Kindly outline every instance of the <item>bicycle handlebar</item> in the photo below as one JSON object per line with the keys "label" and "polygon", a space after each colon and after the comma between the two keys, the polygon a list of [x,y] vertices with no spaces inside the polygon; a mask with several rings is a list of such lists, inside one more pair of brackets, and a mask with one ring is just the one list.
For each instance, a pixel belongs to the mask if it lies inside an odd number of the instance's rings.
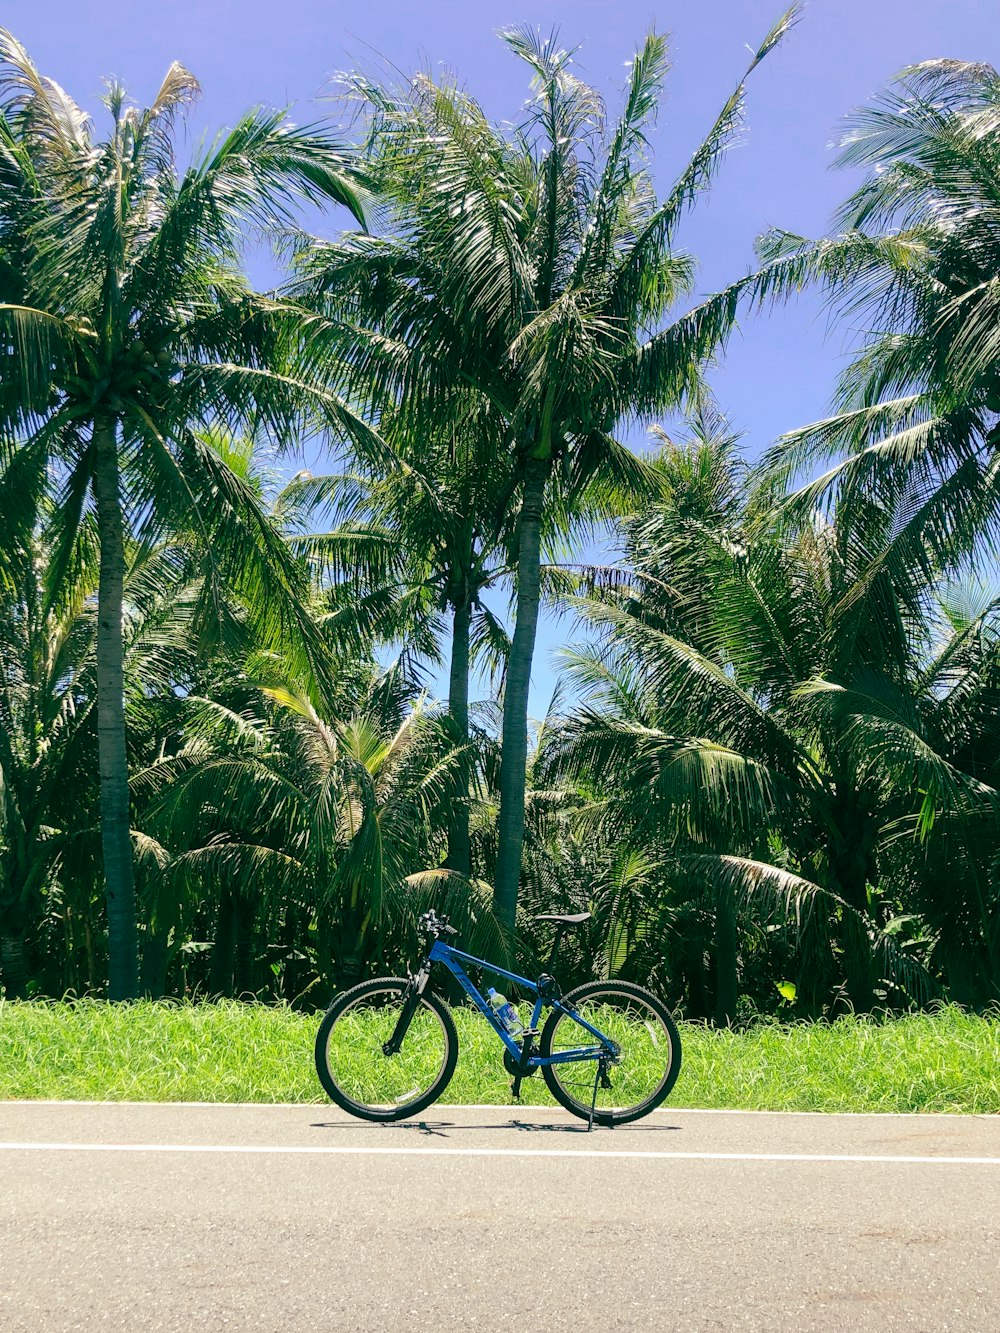
{"label": "bicycle handlebar", "polygon": [[459,932],[449,924],[447,918],[437,916],[434,911],[430,910],[422,915],[419,920],[418,927],[421,933],[434,936],[445,935],[456,936]]}

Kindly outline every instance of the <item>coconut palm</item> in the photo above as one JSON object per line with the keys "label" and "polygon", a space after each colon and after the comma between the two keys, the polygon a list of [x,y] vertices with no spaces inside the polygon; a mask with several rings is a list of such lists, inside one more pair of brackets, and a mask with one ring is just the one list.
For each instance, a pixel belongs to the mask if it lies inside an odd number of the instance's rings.
{"label": "coconut palm", "polygon": [[40,925],[65,868],[76,870],[81,886],[89,881],[84,865],[94,849],[91,840],[97,793],[92,779],[96,739],[92,723],[94,611],[87,598],[96,585],[96,561],[79,571],[73,587],[64,586],[58,603],[46,607],[44,580],[46,552],[43,540],[36,537],[16,554],[8,552],[7,571],[12,581],[0,591],[0,777],[0,983],[9,997],[23,994],[28,981],[45,975],[39,944]]}
{"label": "coconut palm", "polygon": [[[852,1005],[867,1009],[883,980],[919,999],[928,985],[896,946],[904,914],[923,911],[946,951],[961,937],[978,940],[980,996],[996,974],[997,890],[988,863],[977,870],[970,863],[1000,811],[989,744],[974,765],[941,721],[954,716],[966,691],[986,713],[995,705],[995,640],[989,607],[934,648],[926,633],[932,594],[917,580],[894,587],[885,572],[869,573],[894,535],[891,518],[874,509],[864,532],[823,524],[791,541],[740,520],[719,523],[737,486],[726,477],[728,441],[716,446],[701,441],[685,452],[670,451],[660,465],[672,474],[669,500],[631,525],[627,545],[638,573],[630,596],[606,594],[590,613],[607,637],[571,658],[570,672],[590,695],[561,733],[562,766],[608,794],[594,809],[637,847],[661,846],[672,856],[671,875],[681,889],[696,875],[715,895],[721,1019],[731,1018],[736,998],[736,902],[750,894],[795,903],[812,931],[832,920]],[[942,867],[963,864],[971,876],[947,896],[940,892]],[[821,973],[800,955],[801,980],[815,987]]]}
{"label": "coconut palm", "polygon": [[[98,986],[102,970],[99,919],[100,840],[98,807],[95,650],[99,547],[92,521],[81,535],[79,561],[51,598],[47,584],[52,553],[52,498],[44,496],[42,514],[25,546],[7,553],[6,570],[12,581],[0,589],[0,639],[4,669],[0,690],[0,919],[3,923],[0,978],[9,995],[20,992],[29,976],[56,994],[70,986],[80,991]],[[183,550],[173,546],[131,561],[125,588],[124,658],[131,759],[140,761],[161,743],[177,687],[191,679],[199,648],[197,574]]]}
{"label": "coconut palm", "polygon": [[[995,587],[968,579],[941,587],[933,598],[929,620],[930,653],[912,683],[926,741],[963,777],[958,790],[941,780],[925,787],[919,808],[908,815],[893,856],[900,856],[899,877],[912,887],[914,905],[931,927],[936,941],[935,962],[947,980],[952,998],[968,1006],[983,1007],[1000,997],[1000,864],[995,793],[1000,789],[1000,606]],[[900,784],[913,780],[910,747],[892,730],[892,723],[877,708],[855,718],[884,766]]]}
{"label": "coconut palm", "polygon": [[[308,937],[317,972],[328,988],[352,983],[392,952],[413,943],[420,908],[448,897],[448,876],[411,876],[413,864],[435,864],[458,755],[447,733],[420,703],[406,703],[393,676],[370,679],[366,697],[338,719],[323,717],[305,695],[278,683],[247,693],[240,708],[208,698],[189,700],[185,749],[159,767],[161,790],[154,822],[159,842],[171,852],[165,872],[179,898],[185,886],[194,905],[208,898],[217,902],[214,947],[221,964],[213,969],[211,988],[228,992],[238,951],[232,932],[232,917],[251,933],[260,922],[298,915],[297,947],[304,947],[310,921],[316,933]],[[451,906],[470,929],[476,919],[477,895],[464,878]]]}
{"label": "coconut palm", "polygon": [[843,137],[838,164],[867,172],[864,181],[837,212],[838,234],[815,243],[779,231],[766,238],[761,247],[768,260],[799,258],[814,279],[826,283],[834,304],[865,332],[839,384],[834,415],[785,436],[769,460],[778,485],[797,472],[814,473],[821,461],[843,455],[818,476],[810,476],[792,501],[792,511],[805,516],[819,502],[846,507],[855,497],[860,508],[874,501],[897,514],[897,534],[883,552],[883,564],[915,563],[929,573],[980,549],[995,553],[1000,532],[1000,340],[997,333],[1000,295],[1000,75],[987,64],[935,59],[905,70],[873,103],[853,113]]}
{"label": "coconut palm", "polygon": [[127,543],[157,544],[170,526],[204,530],[206,515],[238,506],[241,489],[195,431],[220,425],[288,443],[306,405],[343,424],[348,416],[333,397],[294,377],[288,356],[302,332],[292,308],[254,295],[240,269],[240,249],[248,231],[283,227],[300,201],[344,203],[360,216],[361,206],[335,147],[324,131],[293,129],[280,114],[254,110],[218,139],[186,172],[178,173],[172,144],[176,123],[199,91],[194,77],[175,63],[149,109],[131,106],[121,85],[111,84],[104,100],[111,119],[108,138],[96,139],[89,119],[57,84],[41,75],[12,35],[0,31],[0,446],[7,460],[0,509],[5,532],[22,534],[31,506],[21,503],[53,468],[61,482],[49,584],[56,589],[78,556],[81,527],[93,516],[100,547],[99,607],[96,663],[102,834],[110,955],[110,995],[121,999],[136,991],[136,938],[124,704],[122,622]]}
{"label": "coconut palm", "polygon": [[[355,643],[360,622],[374,641],[400,643],[407,667],[418,680],[422,664],[440,662],[442,639],[449,644],[448,711],[454,743],[469,761],[456,770],[456,784],[448,822],[447,867],[467,877],[472,873],[469,808],[473,772],[469,712],[470,671],[477,659],[495,674],[505,663],[509,642],[500,620],[483,599],[507,572],[509,556],[503,540],[510,532],[496,533],[491,516],[497,491],[506,485],[497,465],[483,466],[495,454],[480,436],[489,424],[472,416],[415,439],[383,419],[380,431],[390,453],[379,456],[378,465],[328,477],[302,477],[287,488],[279,502],[307,530],[296,543],[312,560],[320,579],[329,586],[330,605],[322,619],[334,631],[341,622],[349,627],[349,642]],[[323,531],[312,530],[324,518],[333,525]]]}
{"label": "coconut palm", "polygon": [[[633,492],[649,481],[642,466],[613,434],[622,418],[671,410],[698,385],[701,368],[731,329],[741,295],[764,296],[778,279],[757,275],[667,322],[692,285],[693,260],[676,247],[679,224],[710,181],[742,117],[745,77],[666,198],[657,200],[648,168],[646,131],[657,110],[668,61],[666,39],[651,33],[632,61],[621,119],[607,129],[602,98],[572,72],[572,53],[526,29],[503,32],[505,45],[529,67],[533,94],[514,128],[494,127],[472,97],[454,85],[419,76],[399,91],[356,77],[348,86],[369,119],[369,172],[392,207],[390,233],[313,248],[306,264],[306,286],[331,323],[312,345],[319,359],[331,345],[352,367],[351,388],[408,416],[417,437],[422,423],[449,421],[457,396],[472,394],[501,421],[495,434],[512,459],[511,484],[496,493],[492,516],[497,527],[515,514],[516,612],[504,694],[499,840],[495,885],[496,916],[509,929],[513,927],[523,844],[528,692],[539,610],[542,531],[554,509],[627,485]],[[795,18],[789,10],[756,51],[747,74],[772,50]]]}

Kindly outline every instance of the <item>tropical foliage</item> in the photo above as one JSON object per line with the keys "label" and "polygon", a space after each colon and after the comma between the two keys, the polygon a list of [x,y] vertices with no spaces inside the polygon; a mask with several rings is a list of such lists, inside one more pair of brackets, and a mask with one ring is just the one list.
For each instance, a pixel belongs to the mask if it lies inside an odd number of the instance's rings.
{"label": "tropical foliage", "polygon": [[[296,129],[278,114],[251,112],[183,171],[174,163],[174,132],[198,85],[176,65],[148,110],[110,88],[106,138],[6,33],[0,51],[0,979],[7,994],[253,995],[311,1006],[357,978],[403,967],[428,904],[448,910],[470,944],[536,965],[549,944],[531,914],[564,907],[594,914],[559,960],[565,983],[611,974],[651,983],[688,1015],[727,1025],[753,1013],[919,1007],[941,997],[979,1008],[1000,998],[1000,589],[997,578],[1000,80],[991,68],[936,61],[914,68],[849,123],[842,160],[867,172],[826,238],[764,237],[759,269],[689,307],[696,266],[676,238],[742,122],[746,80],[794,23],[780,18],[688,166],[662,198],[653,190],[648,136],[668,69],[666,40],[651,33],[634,57],[617,121],[556,41],[523,29],[502,34],[531,86],[519,120],[496,126],[457,81],[347,79],[348,130]],[[752,467],[704,381],[740,310],[791,297],[807,282],[821,283],[860,334],[830,419],[789,433]],[[545,722],[529,728],[528,701],[538,616],[548,605],[568,629],[560,683]],[[256,293],[243,272],[244,245],[262,232],[281,232],[289,275],[280,292]],[[321,239],[301,232],[300,204],[336,205],[350,229]],[[671,420],[640,453],[622,443],[634,420]],[[297,471],[306,441],[330,468]],[[605,549],[601,565],[581,564],[583,545]]]}
{"label": "tropical foliage", "polygon": [[769,32],[710,132],[665,198],[657,199],[648,165],[646,132],[657,111],[668,66],[666,38],[651,32],[631,63],[622,116],[609,128],[601,95],[574,74],[572,54],[527,27],[504,31],[501,39],[529,69],[532,94],[513,128],[494,128],[473,98],[458,86],[419,77],[396,91],[357,77],[347,87],[367,118],[371,177],[395,211],[393,236],[360,236],[314,248],[306,258],[302,293],[325,313],[329,326],[314,348],[352,367],[350,387],[389,404],[421,438],[442,415],[462,428],[470,411],[478,418],[468,437],[486,445],[479,467],[495,466],[494,514],[483,514],[496,540],[508,525],[512,567],[516,570],[514,623],[505,678],[494,904],[497,917],[510,931],[514,927],[523,845],[529,687],[539,613],[542,530],[553,505],[569,513],[616,490],[640,497],[647,483],[642,466],[613,433],[623,417],[671,411],[698,385],[701,369],[731,329],[736,308],[729,292],[669,320],[693,286],[694,262],[676,243],[678,227],[709,183],[740,120],[746,78],[779,42],[795,16],[791,10]]}

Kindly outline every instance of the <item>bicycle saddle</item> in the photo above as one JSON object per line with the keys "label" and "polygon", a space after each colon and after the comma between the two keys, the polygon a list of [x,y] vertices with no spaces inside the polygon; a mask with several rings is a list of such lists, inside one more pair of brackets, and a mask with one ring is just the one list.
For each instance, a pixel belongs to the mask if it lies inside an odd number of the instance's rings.
{"label": "bicycle saddle", "polygon": [[592,913],[584,912],[573,915],[547,914],[536,915],[534,921],[553,923],[567,928],[580,926],[592,918]]}

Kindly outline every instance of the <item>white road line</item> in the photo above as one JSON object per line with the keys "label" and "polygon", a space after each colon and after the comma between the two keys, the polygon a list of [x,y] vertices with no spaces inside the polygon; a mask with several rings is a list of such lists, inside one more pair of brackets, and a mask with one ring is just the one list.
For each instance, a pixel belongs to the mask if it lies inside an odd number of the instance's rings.
{"label": "white road line", "polygon": [[[843,1118],[868,1120],[877,1118],[956,1121],[962,1119],[990,1120],[1000,1124],[1000,1114],[984,1112],[877,1112],[802,1110],[778,1110],[731,1108],[700,1108],[661,1106],[649,1115],[774,1116],[788,1117],[801,1116],[828,1119]],[[335,1109],[330,1102],[297,1102],[293,1103],[174,1101],[67,1099],[0,1099],[0,1108],[34,1106],[199,1108],[314,1111]],[[432,1112],[450,1112],[477,1111],[530,1113],[549,1112],[564,1114],[559,1106],[546,1103],[517,1103],[459,1104],[435,1103],[422,1118],[429,1119]]]}
{"label": "white road line", "polygon": [[89,1152],[213,1154],[354,1156],[425,1156],[622,1159],[768,1162],[840,1162],[873,1164],[972,1165],[1000,1166],[1000,1157],[929,1156],[696,1152],[644,1150],[533,1149],[501,1148],[455,1148],[431,1146],[209,1145],[199,1144],[119,1144],[40,1142],[0,1142],[0,1152]]}

